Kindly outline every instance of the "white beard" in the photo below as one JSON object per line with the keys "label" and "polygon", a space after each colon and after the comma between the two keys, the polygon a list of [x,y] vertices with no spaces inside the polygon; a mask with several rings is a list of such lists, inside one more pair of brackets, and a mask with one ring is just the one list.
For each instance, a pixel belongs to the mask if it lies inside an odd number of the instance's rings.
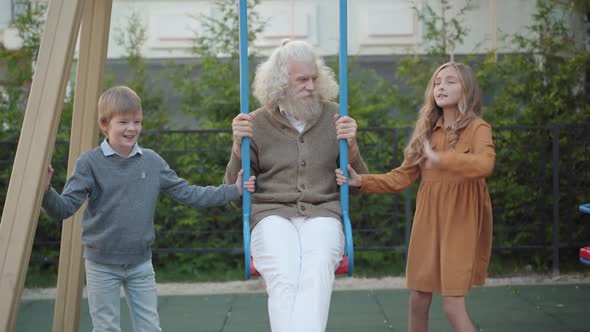
{"label": "white beard", "polygon": [[286,95],[280,103],[285,113],[307,124],[312,122],[320,116],[322,109],[318,94],[313,92],[312,99],[304,100],[305,93],[296,94],[288,90]]}

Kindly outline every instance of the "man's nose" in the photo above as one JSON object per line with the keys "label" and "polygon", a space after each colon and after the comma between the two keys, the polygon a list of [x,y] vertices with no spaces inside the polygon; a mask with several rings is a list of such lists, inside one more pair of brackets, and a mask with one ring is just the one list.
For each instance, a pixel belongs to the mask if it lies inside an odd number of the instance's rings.
{"label": "man's nose", "polygon": [[315,84],[313,80],[308,80],[310,81],[307,81],[305,85],[305,89],[309,91],[314,91],[315,89]]}

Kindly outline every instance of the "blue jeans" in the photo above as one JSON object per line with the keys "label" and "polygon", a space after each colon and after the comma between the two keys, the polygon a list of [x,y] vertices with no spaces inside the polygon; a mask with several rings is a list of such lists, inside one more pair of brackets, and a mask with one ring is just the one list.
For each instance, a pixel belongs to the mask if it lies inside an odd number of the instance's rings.
{"label": "blue jeans", "polygon": [[120,332],[120,298],[121,286],[124,287],[127,302],[134,331],[139,332],[150,332],[155,331],[160,332],[159,317],[157,310],[157,297],[155,275],[151,260],[135,265],[122,265],[102,264],[86,260],[85,261],[87,288],[89,307],[94,332]]}

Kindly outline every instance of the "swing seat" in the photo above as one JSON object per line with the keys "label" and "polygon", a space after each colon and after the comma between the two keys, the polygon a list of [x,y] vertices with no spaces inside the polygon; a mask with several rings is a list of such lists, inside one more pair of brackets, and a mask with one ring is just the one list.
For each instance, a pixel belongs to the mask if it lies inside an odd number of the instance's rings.
{"label": "swing seat", "polygon": [[[347,274],[349,269],[349,260],[347,255],[346,255],[342,257],[342,261],[340,263],[338,267],[335,271],[335,274]],[[251,256],[250,271],[250,276],[259,277],[260,273],[257,271],[255,267],[253,258]],[[589,252],[590,254],[590,249]]]}
{"label": "swing seat", "polygon": [[[342,217],[343,221],[344,235],[345,239],[344,244],[344,253],[339,265],[335,270],[335,274],[345,274],[349,276],[352,276],[354,269],[354,249],[352,237],[352,229],[348,213],[348,203],[347,201],[343,210],[344,212]],[[245,241],[244,242],[245,268],[245,276],[247,281],[251,277],[261,277],[260,273],[256,268],[254,264],[254,260],[251,255],[250,246],[250,238],[249,215],[245,214],[243,216],[243,229]],[[244,204],[249,205],[250,204],[250,200],[246,199]]]}
{"label": "swing seat", "polygon": [[590,247],[582,247],[579,252],[579,256],[580,262],[581,262],[587,265],[590,265]]}
{"label": "swing seat", "polygon": [[[586,247],[584,247],[580,249],[579,254],[579,259],[583,264],[590,265],[590,246]],[[579,211],[586,214],[590,214],[590,203],[586,203],[579,206]]]}

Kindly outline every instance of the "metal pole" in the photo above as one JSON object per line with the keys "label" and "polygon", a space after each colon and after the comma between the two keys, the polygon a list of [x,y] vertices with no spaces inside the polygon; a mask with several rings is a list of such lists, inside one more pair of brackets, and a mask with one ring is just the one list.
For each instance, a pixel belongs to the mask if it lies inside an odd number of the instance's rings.
{"label": "metal pole", "polygon": [[491,39],[492,44],[491,46],[494,53],[494,61],[497,61],[497,5],[496,0],[490,0],[491,23]]}
{"label": "metal pole", "polygon": [[559,276],[560,272],[559,261],[559,248],[560,244],[559,227],[559,200],[560,196],[559,185],[559,138],[560,130],[559,125],[553,125],[551,129],[552,137],[552,148],[553,170],[553,236],[553,253],[552,257],[553,263],[553,277]]}

